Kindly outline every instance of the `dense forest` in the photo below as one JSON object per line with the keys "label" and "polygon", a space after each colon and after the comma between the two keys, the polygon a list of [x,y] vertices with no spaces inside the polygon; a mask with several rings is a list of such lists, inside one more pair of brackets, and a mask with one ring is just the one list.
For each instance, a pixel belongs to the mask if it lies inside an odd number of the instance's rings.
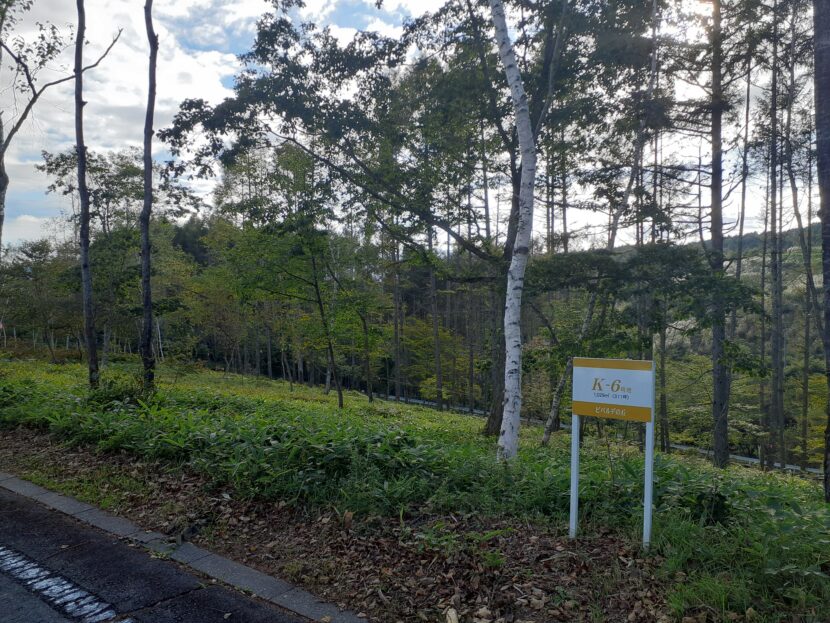
{"label": "dense forest", "polygon": [[[5,349],[45,352],[54,361],[90,356],[90,381],[96,384],[98,363],[142,353],[149,385],[157,359],[319,385],[342,396],[343,387],[398,400],[416,399],[487,414],[486,433],[495,434],[521,417],[545,420],[545,442],[567,413],[570,363],[574,355],[655,359],[658,363],[659,446],[679,440],[710,449],[721,466],[731,452],[760,457],[765,465],[820,465],[826,397],[821,341],[824,330],[819,253],[817,168],[812,7],[802,0],[716,2],[709,8],[656,1],[603,4],[554,2],[508,5],[512,25],[493,46],[492,17],[506,8],[458,1],[406,24],[400,39],[362,31],[344,45],[327,30],[291,19],[292,2],[278,2],[262,20],[231,99],[214,106],[198,99],[184,102],[173,124],[159,133],[175,159],[152,162],[155,58],[152,54],[145,148],[102,154],[92,148],[44,154],[41,169],[52,181],[48,191],[70,197],[69,237],[33,241],[3,250],[2,296]],[[31,4],[7,1],[3,12],[4,60],[15,72],[14,86],[32,106],[51,83],[38,82],[38,71],[60,53],[63,34],[45,27],[35,42],[14,37],[14,26]],[[84,67],[81,23],[76,36],[76,72],[106,71],[106,58]],[[216,180],[212,195],[195,195],[187,181],[200,176]],[[30,108],[19,113],[4,139],[5,150]],[[147,35],[154,42],[150,4]],[[616,434],[638,435],[627,426]]]}

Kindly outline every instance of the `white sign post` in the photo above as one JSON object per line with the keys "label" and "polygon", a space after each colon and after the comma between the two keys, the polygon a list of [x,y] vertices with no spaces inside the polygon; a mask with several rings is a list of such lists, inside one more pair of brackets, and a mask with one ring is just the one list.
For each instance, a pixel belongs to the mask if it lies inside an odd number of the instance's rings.
{"label": "white sign post", "polygon": [[569,537],[576,539],[578,512],[580,417],[599,417],[646,423],[643,535],[643,546],[648,549],[651,538],[653,491],[654,423],[655,374],[653,361],[610,359],[573,358],[572,424],[571,433],[571,477]]}

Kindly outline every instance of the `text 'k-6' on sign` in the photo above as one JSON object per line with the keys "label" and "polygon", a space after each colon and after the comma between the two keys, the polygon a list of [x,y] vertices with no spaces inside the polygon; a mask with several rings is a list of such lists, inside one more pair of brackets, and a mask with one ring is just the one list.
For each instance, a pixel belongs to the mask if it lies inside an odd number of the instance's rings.
{"label": "text 'k-6' on sign", "polygon": [[574,415],[617,419],[629,421],[650,422],[653,416],[654,374],[652,361],[573,358],[573,393],[572,410]]}

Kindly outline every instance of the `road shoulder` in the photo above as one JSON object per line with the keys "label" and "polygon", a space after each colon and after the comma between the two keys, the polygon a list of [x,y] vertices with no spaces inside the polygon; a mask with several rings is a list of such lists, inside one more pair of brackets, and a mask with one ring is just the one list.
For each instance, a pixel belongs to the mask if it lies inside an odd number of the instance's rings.
{"label": "road shoulder", "polygon": [[[73,573],[83,575],[83,568],[97,569],[101,564],[110,565],[116,577],[133,567],[140,567],[148,561],[161,562],[146,556],[137,558],[131,555],[142,549],[157,557],[169,558],[196,573],[256,597],[307,619],[343,623],[360,623],[363,619],[334,605],[319,600],[311,594],[291,584],[186,542],[179,543],[171,542],[162,534],[143,530],[131,521],[105,512],[68,496],[56,493],[7,473],[0,472],[0,494],[4,511],[0,516],[0,532],[7,546],[35,560],[44,557],[50,558],[50,567],[62,569],[61,550],[67,531],[72,532],[72,522],[87,536],[81,541],[94,541],[96,545],[80,542],[71,546],[73,564],[65,563]],[[179,578],[175,576],[163,577],[145,589],[159,596],[170,591],[186,594],[193,586],[178,586]],[[141,603],[130,603],[130,595],[115,592],[109,601],[119,606],[119,612],[142,609]],[[219,604],[229,597],[213,590],[208,597]],[[90,527],[110,537],[110,541],[90,537]],[[176,620],[175,608],[172,604],[169,619]],[[26,501],[35,502],[41,510],[31,507]],[[130,592],[138,592],[141,587],[135,584]],[[256,617],[250,613],[246,620],[257,621]],[[151,575],[160,571],[154,566]],[[59,513],[59,517],[48,517]]]}

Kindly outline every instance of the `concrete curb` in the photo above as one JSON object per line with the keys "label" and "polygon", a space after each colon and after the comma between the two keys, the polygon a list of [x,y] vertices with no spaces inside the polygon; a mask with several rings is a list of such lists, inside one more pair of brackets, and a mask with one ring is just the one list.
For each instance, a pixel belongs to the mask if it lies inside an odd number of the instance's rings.
{"label": "concrete curb", "polygon": [[333,623],[365,623],[365,619],[350,612],[340,610],[336,605],[321,601],[305,590],[241,564],[186,542],[179,545],[169,542],[166,536],[160,533],[143,530],[128,520],[115,516],[68,496],[53,492],[7,473],[0,472],[0,487],[62,513],[117,537],[126,539],[150,551],[163,554],[192,570],[243,591],[249,592],[260,598],[308,619]]}

